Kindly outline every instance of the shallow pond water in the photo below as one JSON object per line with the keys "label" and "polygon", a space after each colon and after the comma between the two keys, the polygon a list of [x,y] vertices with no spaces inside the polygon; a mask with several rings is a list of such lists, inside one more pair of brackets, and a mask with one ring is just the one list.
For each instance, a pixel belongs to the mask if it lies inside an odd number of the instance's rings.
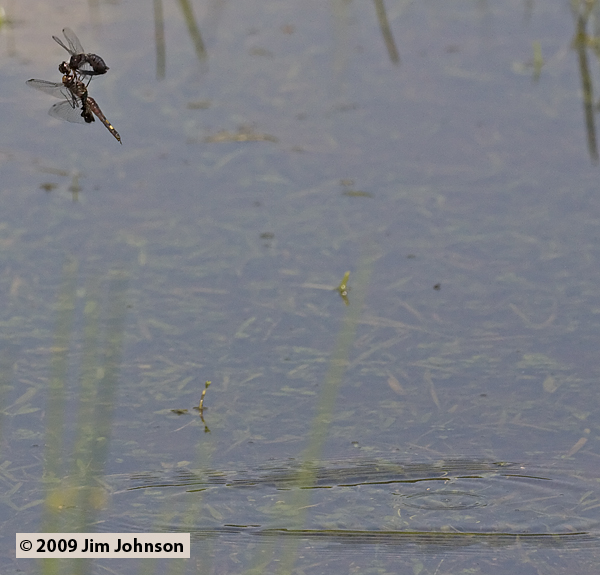
{"label": "shallow pond water", "polygon": [[[355,459],[300,466],[289,461],[259,470],[222,471],[177,469],[170,472],[139,474],[129,477],[105,478],[113,484],[113,495],[123,518],[134,516],[126,507],[144,506],[152,510],[153,524],[166,531],[177,524],[171,519],[170,526],[160,524],[158,510],[162,508],[168,515],[185,516],[197,499],[202,501],[191,526],[194,533],[226,530],[233,525],[251,527],[248,531],[261,533],[276,529],[289,529],[289,517],[277,517],[278,510],[295,491],[310,490],[310,517],[306,518],[302,529],[328,531],[370,533],[373,538],[403,530],[408,533],[473,535],[482,539],[495,533],[514,537],[569,538],[591,541],[599,537],[597,509],[600,505],[599,485],[594,476],[574,475],[568,468],[542,467],[513,463],[470,460],[442,461],[433,463],[405,464],[371,460]],[[248,509],[248,499],[256,499],[257,503]],[[131,531],[135,522],[125,518]]]}
{"label": "shallow pond water", "polygon": [[[1,572],[54,572],[56,565],[14,559],[14,532],[188,530],[194,534],[192,558],[183,564],[158,563],[155,570],[208,573],[507,573],[595,573],[599,555],[598,336],[600,325],[600,208],[596,136],[599,4],[595,1],[405,2],[246,2],[26,0],[6,3],[0,30],[0,97],[5,111],[0,139],[0,285],[5,296],[0,323]],[[103,126],[62,123],[46,114],[56,100],[26,87],[30,78],[60,82],[57,66],[67,53],[51,39],[69,25],[88,51],[101,55],[111,70],[90,82],[89,91],[122,137],[122,147]],[[147,564],[133,560],[119,565],[106,561],[60,565],[65,573],[151,572]]]}

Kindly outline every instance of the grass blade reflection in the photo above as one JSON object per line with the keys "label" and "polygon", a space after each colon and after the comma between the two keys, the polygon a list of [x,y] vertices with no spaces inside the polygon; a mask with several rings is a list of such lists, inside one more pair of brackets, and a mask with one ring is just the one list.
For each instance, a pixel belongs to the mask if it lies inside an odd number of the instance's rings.
{"label": "grass blade reflection", "polygon": [[[334,411],[336,400],[349,360],[350,349],[354,341],[371,273],[374,258],[370,253],[362,257],[354,278],[352,302],[347,306],[345,316],[339,332],[335,348],[332,353],[317,407],[317,411],[310,429],[307,446],[300,458],[304,463],[298,473],[297,482],[299,486],[313,486],[316,478],[316,469],[309,463],[320,459],[328,434]],[[286,507],[291,516],[291,529],[302,529],[306,518],[306,509],[310,503],[311,489],[297,489],[290,491]],[[284,549],[278,569],[278,573],[283,574],[291,573],[296,559],[299,540],[294,538]]]}
{"label": "grass blade reflection", "polygon": [[[63,283],[58,298],[58,318],[52,353],[48,403],[46,413],[47,422],[44,479],[46,486],[44,515],[41,532],[84,532],[94,525],[97,512],[106,505],[106,495],[102,483],[112,426],[112,416],[121,362],[128,277],[126,273],[117,271],[110,274],[108,310],[103,354],[100,342],[100,301],[98,284],[94,283],[87,291],[83,314],[83,351],[78,382],[79,404],[73,451],[69,462],[65,456],[64,442],[67,401],[66,386],[68,379],[70,349],[77,306],[77,261],[69,260],[63,268]],[[41,572],[45,575],[52,575],[61,571],[74,575],[89,573],[88,560],[63,561],[48,559],[41,562]]]}

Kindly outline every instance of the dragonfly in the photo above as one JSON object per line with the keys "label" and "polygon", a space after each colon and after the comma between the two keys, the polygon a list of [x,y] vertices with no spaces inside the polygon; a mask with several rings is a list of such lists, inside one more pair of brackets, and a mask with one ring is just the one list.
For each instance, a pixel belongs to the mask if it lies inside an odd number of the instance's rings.
{"label": "dragonfly", "polygon": [[78,38],[70,28],[66,27],[62,31],[67,43],[66,46],[61,39],[55,36],[52,36],[54,40],[68,52],[71,56],[68,66],[75,74],[79,74],[85,76],[92,76],[104,74],[110,69],[101,57],[92,53],[86,53]]}
{"label": "dragonfly", "polygon": [[87,86],[65,61],[58,68],[63,74],[62,82],[58,83],[35,79],[28,80],[26,85],[63,100],[51,106],[48,113],[53,117],[75,123],[91,123],[95,121],[94,115],[100,120],[114,137],[122,144],[121,138],[119,134],[102,112],[96,101],[88,93]]}

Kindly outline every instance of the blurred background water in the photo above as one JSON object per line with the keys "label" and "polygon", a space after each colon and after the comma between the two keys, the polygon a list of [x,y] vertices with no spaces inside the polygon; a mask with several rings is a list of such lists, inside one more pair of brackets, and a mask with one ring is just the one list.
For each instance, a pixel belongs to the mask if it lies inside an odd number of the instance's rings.
{"label": "blurred background water", "polygon": [[[600,325],[600,211],[596,130],[600,8],[596,1],[431,1],[228,2],[224,0],[90,0],[4,1],[0,34],[0,94],[3,128],[0,132],[0,285],[3,295],[0,360],[1,572],[74,572],[321,573],[595,573],[598,557],[598,329]],[[105,561],[38,564],[13,558],[14,532],[153,530],[183,529],[195,533],[191,559],[181,565]],[[75,31],[86,50],[101,55],[111,69],[88,88],[122,138],[121,147],[103,126],[62,123],[46,113],[55,100],[25,86],[30,77],[61,82],[57,67],[68,54],[52,40],[66,25]],[[256,484],[245,490],[225,482],[197,487],[177,480],[208,471],[230,478],[246,472]],[[270,467],[301,473],[291,487],[263,480]],[[480,462],[517,465],[525,479],[479,468]],[[406,465],[421,466],[411,480],[431,481],[442,468],[448,479],[415,486],[407,481]],[[370,472],[391,464],[385,485],[374,485]],[[330,469],[327,489],[310,489],[321,471]],[[271,530],[302,527],[314,532],[284,536]],[[366,466],[370,471],[351,486],[348,478]],[[335,290],[349,270],[348,293]],[[202,419],[196,409],[208,380]],[[302,472],[302,460],[321,462]],[[539,537],[523,545],[525,532]]]}

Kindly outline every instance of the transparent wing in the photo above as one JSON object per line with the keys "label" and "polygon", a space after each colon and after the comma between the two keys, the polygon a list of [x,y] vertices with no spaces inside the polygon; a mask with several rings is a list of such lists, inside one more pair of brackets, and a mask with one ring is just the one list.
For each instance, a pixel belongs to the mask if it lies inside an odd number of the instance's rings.
{"label": "transparent wing", "polygon": [[59,37],[53,35],[52,37],[60,46],[64,48],[67,52],[72,53],[70,49],[62,42],[62,40],[58,38]]}
{"label": "transparent wing", "polygon": [[67,41],[68,47],[62,42],[62,40],[55,36],[52,36],[54,40],[72,55],[84,53],[84,50],[78,38],[75,34],[70,28],[67,27],[63,29],[63,33]]}
{"label": "transparent wing", "polygon": [[49,115],[59,119],[74,123],[86,123],[86,121],[81,114],[82,112],[81,108],[72,106],[71,102],[66,100],[55,104],[49,109]]}
{"label": "transparent wing", "polygon": [[[76,65],[77,72],[85,76],[89,76],[88,82],[92,80],[92,76],[99,74],[99,72],[95,71],[91,64],[85,59],[87,55],[83,54],[82,55],[73,57],[71,60],[71,64],[75,63]],[[105,68],[108,70],[108,67]]]}
{"label": "transparent wing", "polygon": [[78,38],[75,34],[70,28],[67,27],[63,29],[63,33],[67,41],[69,46],[74,53],[83,53],[85,52]]}
{"label": "transparent wing", "polygon": [[67,98],[69,102],[73,101],[73,97],[67,88],[61,83],[57,83],[35,79],[31,79],[26,82],[27,85],[37,90],[58,98]]}

